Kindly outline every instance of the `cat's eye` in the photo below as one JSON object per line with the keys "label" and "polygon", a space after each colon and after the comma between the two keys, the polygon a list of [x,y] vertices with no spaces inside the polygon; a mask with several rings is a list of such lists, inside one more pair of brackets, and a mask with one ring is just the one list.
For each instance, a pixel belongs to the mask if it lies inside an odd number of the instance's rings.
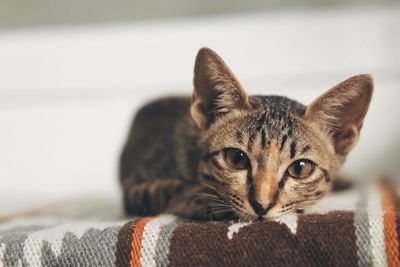
{"label": "cat's eye", "polygon": [[250,162],[248,157],[247,157],[246,153],[239,149],[235,148],[228,148],[224,150],[224,157],[226,162],[229,167],[234,169],[241,170],[246,169],[250,166]]}
{"label": "cat's eye", "polygon": [[314,172],[315,168],[315,163],[309,160],[303,159],[294,162],[288,167],[287,172],[290,177],[297,179],[304,179],[308,177]]}

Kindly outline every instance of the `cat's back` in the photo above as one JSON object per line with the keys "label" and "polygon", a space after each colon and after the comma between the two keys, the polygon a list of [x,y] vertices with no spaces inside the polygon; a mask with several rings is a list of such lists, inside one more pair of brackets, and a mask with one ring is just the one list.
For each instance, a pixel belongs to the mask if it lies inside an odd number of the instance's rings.
{"label": "cat's back", "polygon": [[173,126],[173,122],[179,121],[182,117],[188,114],[190,106],[190,97],[165,97],[150,102],[139,109],[136,114],[132,125],[131,132],[137,124],[144,125],[151,128],[141,129],[147,132],[152,132],[153,129],[162,129],[165,131]]}
{"label": "cat's back", "polygon": [[[174,136],[178,124],[185,120],[189,114],[190,104],[190,97],[165,97],[151,102],[145,105],[137,111],[130,129],[127,141],[124,148],[121,156],[120,169],[120,177],[122,180],[129,176],[152,176],[156,178],[160,172],[167,176],[169,171],[174,171],[176,163],[174,161],[174,153],[175,147],[174,140]],[[168,170],[164,166],[169,166]]]}

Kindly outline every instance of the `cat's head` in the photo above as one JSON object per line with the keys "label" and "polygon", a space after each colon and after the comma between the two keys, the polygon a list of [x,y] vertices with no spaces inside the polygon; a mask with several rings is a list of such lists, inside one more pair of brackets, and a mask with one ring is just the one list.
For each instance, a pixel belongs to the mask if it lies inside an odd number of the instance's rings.
{"label": "cat's head", "polygon": [[305,207],[314,203],[330,190],[333,176],[343,164],[347,155],[358,141],[364,118],[367,112],[373,91],[373,81],[370,75],[361,75],[353,77],[335,86],[306,107],[295,101],[282,97],[248,96],[236,78],[218,55],[209,49],[203,48],[198,53],[195,66],[194,89],[191,107],[191,115],[200,132],[200,146],[204,154],[199,166],[199,176],[202,181],[213,189],[223,201],[221,210],[232,209],[241,219],[271,218]]}

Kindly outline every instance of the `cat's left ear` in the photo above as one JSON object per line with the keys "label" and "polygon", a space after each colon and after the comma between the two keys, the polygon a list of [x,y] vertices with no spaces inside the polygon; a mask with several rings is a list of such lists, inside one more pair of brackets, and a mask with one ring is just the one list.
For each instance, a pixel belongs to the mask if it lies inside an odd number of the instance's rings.
{"label": "cat's left ear", "polygon": [[348,79],[337,85],[315,100],[312,104],[307,107],[305,114],[305,118],[318,124],[331,136],[335,149],[336,153],[343,156],[347,155],[357,142],[359,138],[360,131],[362,127],[364,118],[368,110],[373,92],[373,81],[371,75],[363,74]]}
{"label": "cat's left ear", "polygon": [[219,56],[209,48],[202,48],[198,53],[195,64],[194,77],[194,89],[191,107],[191,113],[192,117],[199,129],[203,130],[208,128],[217,118],[222,116],[235,110],[250,110],[251,106],[248,98],[237,79]]}

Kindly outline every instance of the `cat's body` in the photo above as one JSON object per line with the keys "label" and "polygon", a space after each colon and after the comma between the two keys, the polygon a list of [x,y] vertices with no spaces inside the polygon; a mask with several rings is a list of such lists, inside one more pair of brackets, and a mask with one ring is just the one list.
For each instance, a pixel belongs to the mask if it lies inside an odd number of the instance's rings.
{"label": "cat's body", "polygon": [[[321,198],[332,187],[332,177],[336,175],[347,154],[355,143],[372,94],[372,86],[369,76],[359,76],[349,84],[343,83],[333,91],[337,91],[339,102],[332,101],[329,94],[308,107],[286,97],[274,96],[246,96],[233,75],[218,56],[208,49],[202,49],[197,57],[195,73],[195,91],[192,99],[183,97],[167,98],[155,101],[145,106],[137,113],[121,157],[120,176],[123,190],[125,211],[129,214],[150,215],[166,212],[196,219],[228,219],[235,218],[250,219],[274,217],[308,206]],[[353,105],[359,113],[354,124],[351,118],[342,119],[336,123],[333,117],[345,109],[349,98],[355,95],[340,89],[358,83],[365,88],[366,96],[359,101],[362,105]],[[320,106],[329,103],[333,110],[324,113]],[[317,119],[327,122],[318,126]],[[343,120],[343,126],[340,132],[335,127],[340,127]]]}
{"label": "cat's body", "polygon": [[[185,194],[186,189],[192,186],[197,187],[199,191],[208,190],[199,181],[199,162],[203,152],[198,145],[199,131],[190,115],[190,97],[170,97],[154,101],[141,108],[136,115],[129,134],[128,141],[124,148],[121,158],[120,178],[125,190],[131,187],[131,195],[125,194],[124,202],[127,213],[132,214],[151,215],[166,211],[173,197]],[[300,115],[304,113],[306,107],[297,102],[281,96],[251,96],[250,101],[255,108],[263,108],[277,115],[284,114],[289,110]],[[200,218],[203,212],[199,210],[198,215],[193,214],[195,218]],[[151,191],[150,183],[159,189]],[[171,194],[164,194],[170,190]],[[142,186],[139,184],[147,184]]]}

